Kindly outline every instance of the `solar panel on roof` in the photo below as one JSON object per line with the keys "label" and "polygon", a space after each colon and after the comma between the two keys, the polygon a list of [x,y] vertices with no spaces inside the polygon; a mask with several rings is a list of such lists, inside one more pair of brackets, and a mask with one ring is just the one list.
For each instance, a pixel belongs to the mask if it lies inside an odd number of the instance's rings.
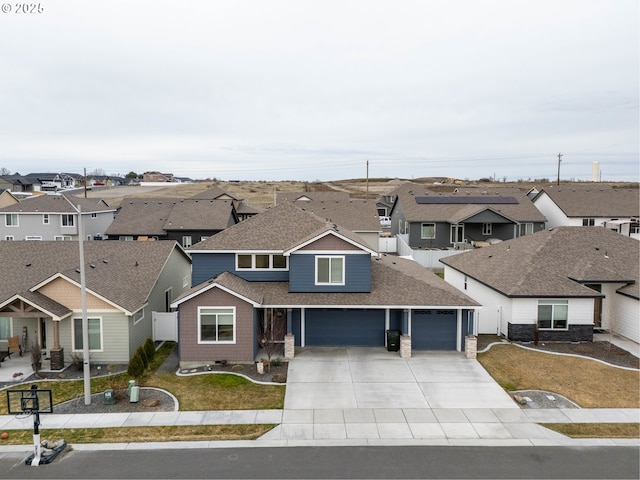
{"label": "solar panel on roof", "polygon": [[518,200],[514,197],[500,197],[478,196],[447,196],[449,197],[441,196],[424,196],[420,197],[415,197],[416,203],[419,204],[519,204]]}

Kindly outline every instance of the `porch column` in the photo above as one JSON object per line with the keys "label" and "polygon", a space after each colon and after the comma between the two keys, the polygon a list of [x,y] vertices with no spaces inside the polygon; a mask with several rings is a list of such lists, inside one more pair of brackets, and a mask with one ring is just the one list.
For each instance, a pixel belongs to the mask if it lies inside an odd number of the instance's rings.
{"label": "porch column", "polygon": [[53,346],[50,350],[50,366],[51,370],[62,370],[64,367],[64,351],[60,344],[60,335],[59,331],[60,321],[58,320],[52,320],[53,332]]}
{"label": "porch column", "polygon": [[295,354],[295,338],[292,332],[292,309],[287,307],[287,329],[286,334],[284,340],[284,355],[285,359],[290,359],[294,358]]}

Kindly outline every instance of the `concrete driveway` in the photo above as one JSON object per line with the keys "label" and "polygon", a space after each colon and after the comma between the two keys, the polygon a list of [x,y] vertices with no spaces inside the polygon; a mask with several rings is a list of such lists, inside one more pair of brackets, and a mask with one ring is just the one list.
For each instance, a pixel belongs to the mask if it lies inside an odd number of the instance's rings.
{"label": "concrete driveway", "polygon": [[465,358],[464,353],[444,351],[414,351],[412,358],[402,360],[397,352],[388,352],[384,347],[309,347],[297,349],[295,358],[289,361],[289,365],[284,410],[358,409],[421,409],[518,408],[514,401],[488,374],[476,360]]}

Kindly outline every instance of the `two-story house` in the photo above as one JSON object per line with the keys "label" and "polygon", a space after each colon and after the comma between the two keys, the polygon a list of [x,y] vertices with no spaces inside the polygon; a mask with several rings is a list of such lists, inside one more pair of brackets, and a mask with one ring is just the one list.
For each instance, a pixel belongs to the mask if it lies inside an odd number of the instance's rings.
{"label": "two-story house", "polygon": [[638,188],[620,187],[604,184],[593,184],[575,185],[552,185],[540,189],[533,199],[533,203],[547,218],[546,228],[552,228],[560,226],[594,226],[603,227],[624,235],[640,240],[640,194]]}
{"label": "two-story house", "polygon": [[157,198],[130,198],[122,202],[119,210],[114,220],[106,231],[109,240],[174,240],[179,242],[185,249],[239,222],[232,200],[212,200]]}
{"label": "two-story house", "polygon": [[188,198],[192,200],[227,200],[233,203],[239,221],[243,221],[263,211],[263,209],[249,204],[243,199],[238,197],[233,194],[222,189],[219,187],[215,186]]}
{"label": "two-story house", "polygon": [[413,261],[380,254],[350,230],[304,210],[290,202],[285,202],[193,246],[189,251],[192,258],[192,287],[172,304],[179,312],[180,361],[182,366],[200,365],[217,361],[254,362],[259,349],[259,333],[279,324],[284,335],[274,340],[284,342],[285,356],[292,357],[296,347],[340,345],[385,346],[389,330],[400,334],[401,353],[409,356],[411,349],[440,349],[463,350],[466,334],[474,332],[474,314],[480,305]]}
{"label": "two-story house", "polygon": [[409,246],[414,249],[424,249],[461,248],[464,244],[481,246],[534,233],[544,229],[545,216],[532,203],[523,192],[516,188],[458,188],[448,191],[433,191],[417,184],[408,183],[395,190],[396,198],[391,213],[391,235],[405,235]]}
{"label": "two-story house", "polygon": [[0,208],[0,239],[5,240],[79,240],[79,217],[82,216],[85,239],[90,240],[103,238],[105,232],[113,220],[115,209],[111,208],[103,199],[87,199],[71,196],[42,194],[26,198],[17,203]]}

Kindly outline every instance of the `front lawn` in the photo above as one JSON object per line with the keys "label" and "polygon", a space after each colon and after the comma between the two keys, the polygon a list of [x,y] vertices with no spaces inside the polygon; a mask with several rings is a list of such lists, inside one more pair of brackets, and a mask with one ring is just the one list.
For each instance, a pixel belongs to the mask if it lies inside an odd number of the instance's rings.
{"label": "front lawn", "polygon": [[537,352],[506,344],[493,346],[489,351],[478,354],[477,359],[495,380],[508,391],[521,390],[540,390],[552,392],[562,395],[573,401],[583,408],[640,408],[640,376],[638,372],[611,367],[592,360]]}

